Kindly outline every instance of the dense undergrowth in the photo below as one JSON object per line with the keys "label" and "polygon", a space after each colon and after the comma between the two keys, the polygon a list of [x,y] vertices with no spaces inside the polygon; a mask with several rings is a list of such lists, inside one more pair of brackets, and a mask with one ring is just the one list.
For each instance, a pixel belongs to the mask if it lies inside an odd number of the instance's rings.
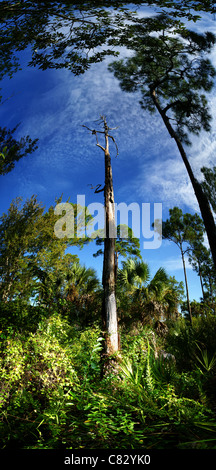
{"label": "dense undergrowth", "polygon": [[[213,316],[194,320],[193,328],[187,325],[183,319],[169,325],[169,332],[165,338],[159,338],[153,328],[143,326],[139,324],[129,330],[125,328],[121,330],[121,354],[118,360],[114,360],[102,380],[100,376],[100,354],[103,341],[98,325],[84,328],[77,323],[73,324],[56,313],[48,317],[42,315],[39,323],[33,317],[25,319],[26,327],[9,325],[5,319],[1,333],[0,366],[1,375],[0,404],[0,436],[1,448],[43,449],[80,448],[99,449],[114,448],[141,448],[150,449],[181,448],[216,448],[215,383],[216,320]],[[176,360],[162,357],[161,350],[174,354]]]}

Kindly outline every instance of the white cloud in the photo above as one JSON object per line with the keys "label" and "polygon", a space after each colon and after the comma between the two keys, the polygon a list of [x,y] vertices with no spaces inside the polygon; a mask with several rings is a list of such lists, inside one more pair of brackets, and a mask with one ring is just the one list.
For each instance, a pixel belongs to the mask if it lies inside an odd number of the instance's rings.
{"label": "white cloud", "polygon": [[[168,273],[173,274],[173,272],[180,270],[183,270],[183,266],[182,259],[179,255],[179,257],[172,257],[168,258],[162,262],[163,266],[167,271]],[[185,256],[185,264],[187,271],[188,269],[192,270],[192,267],[189,262],[187,256]]]}
{"label": "white cloud", "polygon": [[[139,197],[146,201],[157,202],[162,202],[168,208],[176,205],[181,206],[183,205],[194,211],[199,211],[199,207],[186,169],[175,143],[169,136],[159,116],[155,116],[152,128],[147,128],[145,136],[143,148],[145,153],[143,157],[144,162],[140,164],[139,173],[138,177],[133,181],[132,186],[133,191]],[[216,164],[216,98],[211,96],[209,103],[212,115],[212,131],[209,133],[202,131],[199,137],[192,136],[192,147],[185,147],[190,163],[196,177],[201,181],[203,176],[200,170],[204,166],[211,167]],[[154,158],[150,157],[154,154]]]}
{"label": "white cloud", "polygon": [[[82,175],[88,166],[97,173],[101,163],[102,152],[96,148],[94,138],[82,127],[82,123],[92,127],[98,125],[94,122],[102,114],[106,114],[110,126],[120,126],[114,134],[119,147],[119,157],[115,162],[115,173],[118,183],[115,193],[121,200],[141,198],[145,202],[161,202],[168,207],[176,205],[185,205],[194,210],[198,211],[198,205],[185,168],[175,144],[169,136],[160,117],[157,113],[152,115],[140,109],[139,98],[136,94],[123,93],[120,89],[119,83],[107,69],[107,64],[113,60],[110,58],[100,64],[95,64],[83,76],[75,77],[66,70],[49,72],[50,82],[50,87],[38,97],[33,92],[26,113],[26,118],[19,130],[20,136],[27,134],[40,138],[39,149],[31,161],[32,168],[45,172],[49,169],[65,170],[73,168],[73,173]],[[210,134],[202,132],[198,138],[193,137],[193,146],[187,150],[191,164],[197,177],[201,178],[200,168],[204,165],[211,166],[215,163],[216,147],[215,130]],[[26,77],[28,89],[32,74],[38,74],[38,79],[43,80],[45,72],[32,70],[28,71]],[[210,104],[213,115],[212,128],[215,129],[216,119],[216,99],[212,94]],[[215,27],[215,23],[210,24],[208,15],[208,21],[204,18],[198,25],[201,31]],[[211,57],[216,62],[216,52]],[[128,175],[122,176],[128,167]]]}
{"label": "white cloud", "polygon": [[134,186],[136,185],[140,197],[150,200],[152,202],[163,202],[163,204],[169,208],[175,205],[184,204],[197,210],[198,206],[196,200],[191,184],[183,163],[178,155],[174,155],[173,158],[167,158],[163,156],[162,159],[157,159],[153,162],[146,163],[142,168],[142,172]]}

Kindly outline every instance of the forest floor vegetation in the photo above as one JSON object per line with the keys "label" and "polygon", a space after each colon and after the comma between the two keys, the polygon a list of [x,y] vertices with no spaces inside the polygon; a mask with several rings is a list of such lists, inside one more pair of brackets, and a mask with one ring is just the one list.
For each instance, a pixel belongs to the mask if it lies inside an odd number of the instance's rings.
{"label": "forest floor vegetation", "polygon": [[[170,324],[167,335],[162,338],[157,336],[153,327],[138,324],[134,327],[121,327],[121,357],[116,359],[117,367],[111,367],[101,380],[100,374],[101,362],[100,358],[103,345],[103,338],[98,325],[81,327],[78,322],[72,323],[61,314],[54,313],[48,317],[42,311],[40,320],[32,314],[25,316],[25,329],[6,317],[2,323],[0,355],[1,384],[0,395],[0,435],[1,449],[111,449],[119,448],[123,449],[216,448],[216,421],[215,417],[216,365],[215,353],[216,349],[216,320],[213,316],[194,320],[193,328],[182,319]],[[163,357],[162,351],[168,352],[171,356]]]}

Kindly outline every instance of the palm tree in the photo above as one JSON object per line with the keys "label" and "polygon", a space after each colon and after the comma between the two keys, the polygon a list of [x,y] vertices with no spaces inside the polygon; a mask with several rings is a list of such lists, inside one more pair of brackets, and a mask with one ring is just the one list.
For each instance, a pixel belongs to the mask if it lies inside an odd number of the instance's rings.
{"label": "palm tree", "polygon": [[[137,317],[141,320],[147,322],[157,319],[170,317],[177,313],[177,307],[181,291],[180,289],[182,286],[176,286],[174,281],[167,274],[164,268],[159,268],[152,279],[150,281],[150,271],[149,266],[146,262],[135,260],[130,258],[123,262],[122,263],[122,268],[119,272],[118,277],[118,291],[123,292],[125,295],[130,297],[130,301],[125,303],[124,301],[125,310],[129,310],[133,314],[129,316],[133,318]],[[125,315],[125,311],[123,311],[123,318]]]}
{"label": "palm tree", "polygon": [[150,277],[150,272],[148,264],[142,261],[139,261],[132,258],[128,258],[127,260],[122,262],[122,269],[118,269],[118,282],[124,289],[126,288],[129,293],[133,293],[136,289],[140,288],[142,284],[148,281]]}
{"label": "palm tree", "polygon": [[84,297],[88,296],[94,292],[99,289],[99,280],[97,279],[96,272],[93,268],[87,268],[81,265],[76,261],[71,268],[70,272],[67,274],[66,278],[65,293],[67,300],[77,300],[82,301]]}
{"label": "palm tree", "polygon": [[61,310],[68,315],[70,320],[75,320],[84,325],[92,323],[100,317],[101,303],[101,290],[100,283],[97,277],[96,272],[93,268],[87,268],[79,263],[79,261],[76,261],[68,267],[67,272],[59,272],[56,281],[56,290],[58,293],[58,300]]}
{"label": "palm tree", "polygon": [[101,295],[100,283],[97,277],[96,272],[93,268],[87,268],[76,261],[70,255],[66,255],[62,261],[58,263],[52,271],[48,270],[43,270],[38,267],[34,267],[34,274],[37,280],[37,292],[39,295],[39,301],[51,310],[52,305],[60,311],[68,314],[72,320],[75,318],[85,324],[90,318],[92,315],[92,320],[96,318],[101,307],[100,299]]}
{"label": "palm tree", "polygon": [[122,268],[119,272],[119,281],[122,286],[126,287],[129,291],[133,292],[142,288],[146,288],[148,282],[148,288],[155,291],[159,290],[161,282],[167,281],[167,274],[163,268],[159,268],[154,277],[150,283],[150,269],[148,263],[130,258],[126,259],[128,260],[122,262]]}

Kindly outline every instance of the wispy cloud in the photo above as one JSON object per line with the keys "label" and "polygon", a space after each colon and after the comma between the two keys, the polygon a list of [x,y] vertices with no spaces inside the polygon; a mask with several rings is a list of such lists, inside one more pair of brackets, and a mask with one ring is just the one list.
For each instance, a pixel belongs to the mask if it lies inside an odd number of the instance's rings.
{"label": "wispy cloud", "polygon": [[[22,125],[19,130],[19,136],[28,134],[34,137],[39,137],[39,148],[32,158],[19,162],[20,179],[24,168],[30,180],[21,184],[33,190],[36,183],[34,179],[35,171],[42,176],[38,183],[42,189],[45,185],[45,178],[53,176],[53,184],[63,191],[71,187],[83,189],[96,176],[103,179],[103,162],[101,149],[96,148],[94,139],[82,125],[86,123],[90,128],[98,125],[94,122],[102,114],[106,115],[110,126],[120,127],[114,133],[119,149],[119,159],[113,159],[114,173],[116,180],[115,194],[119,201],[124,201],[162,202],[167,208],[176,205],[184,205],[193,210],[199,210],[189,179],[174,142],[170,138],[158,114],[151,115],[140,108],[138,95],[122,92],[117,79],[106,69],[111,58],[94,66],[82,76],[76,77],[66,70],[46,72],[31,70],[20,72],[27,91],[23,90],[23,102],[28,102],[25,111],[25,120],[21,114]],[[204,165],[211,166],[215,163],[216,147],[216,99],[212,94],[210,102],[213,115],[211,135],[204,132],[197,138],[193,138],[193,145],[188,151],[191,163],[197,177],[201,178],[200,168]],[[45,80],[46,85],[38,97],[31,87],[32,77],[35,83]],[[205,19],[198,24],[202,31],[215,27],[215,23],[211,25]],[[216,52],[211,57],[216,65]],[[111,147],[112,154],[115,155],[115,149]],[[16,109],[19,115],[19,104]]]}
{"label": "wispy cloud", "polygon": [[[178,257],[170,257],[163,261],[163,266],[167,271],[167,272],[171,274],[176,271],[181,270],[183,270],[183,266],[181,257],[180,256]],[[187,257],[185,255],[185,265],[187,270],[192,270],[192,267],[189,262]]]}
{"label": "wispy cloud", "polygon": [[[194,211],[199,211],[198,204],[188,175],[184,164],[179,153],[175,143],[169,136],[166,130],[158,127],[158,121],[155,130],[154,137],[152,133],[153,125],[151,131],[147,130],[145,137],[146,145],[150,139],[150,146],[146,148],[143,158],[143,162],[139,165],[139,174],[132,184],[133,192],[146,201],[162,202],[167,208],[176,205],[185,206]],[[189,160],[196,177],[201,181],[203,176],[200,170],[204,166],[211,167],[216,164],[216,100],[215,98],[210,98],[210,106],[213,118],[212,121],[212,132],[208,133],[204,131],[197,137],[192,137],[192,147],[186,148]],[[149,157],[154,154],[154,158]]]}

